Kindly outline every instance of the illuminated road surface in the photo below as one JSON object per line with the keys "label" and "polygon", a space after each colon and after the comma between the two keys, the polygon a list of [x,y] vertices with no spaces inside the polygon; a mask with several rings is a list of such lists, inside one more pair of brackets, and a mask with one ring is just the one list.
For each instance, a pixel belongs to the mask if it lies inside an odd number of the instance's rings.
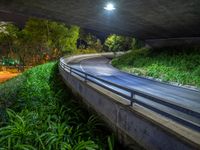
{"label": "illuminated road surface", "polygon": [[[135,89],[155,96],[166,100],[166,101],[185,108],[192,111],[195,115],[195,117],[191,114],[181,112],[161,104],[155,102],[140,98],[138,99],[142,102],[140,103],[146,104],[153,107],[163,111],[169,114],[172,114],[181,118],[187,122],[192,122],[193,125],[196,126],[197,130],[200,131],[200,92],[193,90],[188,89],[175,86],[166,84],[152,80],[147,79],[138,77],[127,73],[122,72],[116,69],[109,64],[110,60],[104,57],[95,57],[97,58],[92,58],[81,60],[76,60],[69,63],[72,67],[80,70],[87,73],[103,79],[123,86],[131,89]],[[126,91],[122,91],[120,92],[124,92]]]}

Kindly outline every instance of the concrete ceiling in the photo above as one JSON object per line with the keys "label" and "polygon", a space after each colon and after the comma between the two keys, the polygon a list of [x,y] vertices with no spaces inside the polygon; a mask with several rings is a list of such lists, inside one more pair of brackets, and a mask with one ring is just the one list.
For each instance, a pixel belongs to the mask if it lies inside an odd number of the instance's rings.
{"label": "concrete ceiling", "polygon": [[78,25],[82,27],[103,32],[115,33],[127,35],[132,35],[141,39],[146,40],[160,39],[177,38],[183,38],[200,37],[200,0],[113,0],[112,2],[115,4],[116,10],[109,12],[103,9],[103,8],[109,0],[0,0],[0,20],[12,20],[18,22],[22,22],[28,18],[26,17],[32,16],[51,19],[64,22],[68,24],[73,24]]}

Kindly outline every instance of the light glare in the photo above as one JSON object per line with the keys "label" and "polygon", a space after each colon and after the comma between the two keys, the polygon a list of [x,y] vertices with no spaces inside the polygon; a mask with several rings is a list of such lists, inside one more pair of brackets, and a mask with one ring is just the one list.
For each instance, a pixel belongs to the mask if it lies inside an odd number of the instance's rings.
{"label": "light glare", "polygon": [[106,6],[105,8],[104,6],[104,9],[110,11],[115,10],[115,8],[113,4],[112,3],[108,3]]}

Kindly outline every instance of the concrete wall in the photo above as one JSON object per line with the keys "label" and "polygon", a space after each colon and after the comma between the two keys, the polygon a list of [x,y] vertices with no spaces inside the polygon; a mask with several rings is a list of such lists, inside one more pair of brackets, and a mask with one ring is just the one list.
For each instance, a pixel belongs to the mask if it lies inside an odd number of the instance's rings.
{"label": "concrete wall", "polygon": [[185,48],[189,47],[200,46],[200,37],[189,37],[191,38],[187,37],[189,38],[177,38],[161,39],[153,39],[145,40],[145,43],[149,45],[154,48],[170,47],[180,47],[182,48],[187,47]]}
{"label": "concrete wall", "polygon": [[82,97],[84,102],[102,116],[102,117],[108,124],[118,136],[119,139],[126,144],[132,144],[136,141],[139,144],[146,149],[157,150],[187,150],[196,149],[200,148],[200,138],[199,134],[180,126],[175,123],[139,106],[135,105],[132,107],[129,106],[130,102],[126,100],[121,98],[116,95],[89,82],[86,82],[81,79],[71,75],[67,72],[60,68],[59,69],[64,81],[72,90],[76,94]]}

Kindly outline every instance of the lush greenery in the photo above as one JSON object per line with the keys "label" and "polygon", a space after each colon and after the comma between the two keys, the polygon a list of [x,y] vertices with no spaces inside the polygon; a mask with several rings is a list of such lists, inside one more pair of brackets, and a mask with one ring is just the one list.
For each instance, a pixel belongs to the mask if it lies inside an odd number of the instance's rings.
{"label": "lush greenery", "polygon": [[133,44],[134,46],[135,40],[135,39],[130,37],[115,35],[117,34],[113,34],[113,35],[108,36],[104,44],[105,46],[108,50],[109,51],[113,52],[122,51],[126,51],[132,49]]}
{"label": "lush greenery", "polygon": [[[121,51],[126,51],[135,48],[139,42],[135,38],[129,37],[112,34],[106,37],[106,35],[101,39],[91,33],[85,32],[87,30],[81,29],[77,26],[68,26],[62,23],[57,22],[43,19],[30,18],[25,24],[25,26],[21,29],[15,25],[11,23],[7,22],[0,22],[0,63],[4,65],[13,65],[17,66],[23,70],[23,66],[33,66],[57,59],[64,54],[81,54],[108,51],[114,52]],[[12,61],[6,61],[8,60],[14,60]]]}
{"label": "lush greenery", "polygon": [[92,49],[95,50],[99,52],[102,51],[103,46],[101,40],[94,35],[90,33],[86,33],[83,29],[80,30],[79,43],[78,48],[81,49],[90,49],[88,50]]}
{"label": "lush greenery", "polygon": [[112,64],[116,67],[125,71],[126,71],[140,75],[145,76],[149,76],[162,79],[163,81],[167,81],[176,82],[180,84],[187,84],[196,86],[200,87],[200,50],[198,49],[168,49],[152,50],[145,48],[140,48],[142,49],[137,49],[132,51],[132,52],[120,57],[113,60]]}
{"label": "lush greenery", "polygon": [[74,55],[85,54],[92,54],[100,52],[95,49],[91,49],[87,48],[85,49],[78,49],[74,51],[73,52]]}
{"label": "lush greenery", "polygon": [[74,101],[69,91],[65,90],[63,83],[59,77],[57,65],[56,63],[47,63],[47,64],[39,66],[25,72],[21,75],[1,85],[0,86],[0,145],[1,149],[22,149],[26,150],[43,149],[49,149],[56,150],[60,149],[75,150],[112,149],[114,149],[114,140],[113,136],[109,136],[102,124],[97,118],[96,116],[92,115],[87,111],[76,101]]}
{"label": "lush greenery", "polygon": [[76,49],[77,41],[79,37],[79,27],[75,26],[66,26],[65,24],[47,20],[42,19],[30,18],[26,23],[24,28],[20,30],[18,27],[10,23],[0,22],[0,55],[9,58],[14,58],[20,60],[21,65],[35,65],[40,64],[49,60],[55,59],[62,55],[63,52],[67,52],[69,53]]}

